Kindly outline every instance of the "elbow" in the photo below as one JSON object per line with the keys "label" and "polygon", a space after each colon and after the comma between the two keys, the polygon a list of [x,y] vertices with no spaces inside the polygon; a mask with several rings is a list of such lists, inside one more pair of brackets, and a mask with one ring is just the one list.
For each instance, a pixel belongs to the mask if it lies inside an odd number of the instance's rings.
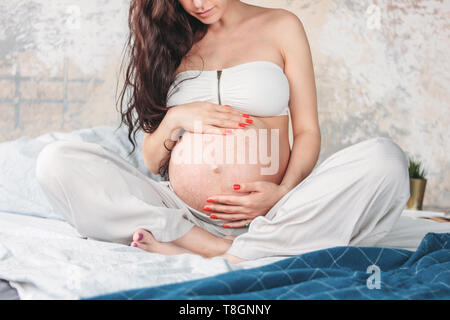
{"label": "elbow", "polygon": [[151,165],[146,164],[147,169],[151,172],[149,173],[155,174],[153,175],[158,175],[159,173],[159,167],[158,167]]}
{"label": "elbow", "polygon": [[307,134],[311,136],[315,136],[319,141],[320,143],[322,138],[322,137],[321,133],[320,128],[316,128],[318,129],[313,129],[303,130],[299,132],[293,134],[294,138],[302,136],[305,134]]}
{"label": "elbow", "polygon": [[150,172],[151,173],[155,175],[159,173],[157,172],[158,170],[154,165],[150,164],[149,165],[146,161],[145,163],[147,168]]}
{"label": "elbow", "polygon": [[154,175],[159,175],[159,170],[156,168],[152,168],[154,169],[149,169],[150,172]]}
{"label": "elbow", "polygon": [[158,174],[158,169],[160,168],[156,168],[155,164],[150,161],[151,157],[150,158],[148,154],[145,150],[145,148],[143,148],[142,151],[143,155],[144,163],[147,169],[153,174]]}
{"label": "elbow", "polygon": [[147,156],[145,152],[144,153],[144,162],[146,167],[152,174],[157,175],[159,174],[159,166],[158,168],[155,164],[148,161],[149,157]]}
{"label": "elbow", "polygon": [[154,161],[149,161],[153,158],[149,155],[149,149],[148,142],[149,144],[148,138],[150,135],[146,133],[144,137],[143,143],[142,146],[142,150],[141,150],[143,155],[144,163],[147,169],[153,174],[157,175],[159,170],[153,162]]}

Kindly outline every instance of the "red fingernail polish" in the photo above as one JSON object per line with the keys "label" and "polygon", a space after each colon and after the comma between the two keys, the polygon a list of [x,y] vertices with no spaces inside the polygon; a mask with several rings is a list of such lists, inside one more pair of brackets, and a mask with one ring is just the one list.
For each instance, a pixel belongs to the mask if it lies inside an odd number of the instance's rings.
{"label": "red fingernail polish", "polygon": [[244,123],[239,123],[240,128],[241,127],[245,127],[247,125]]}
{"label": "red fingernail polish", "polygon": [[211,203],[215,201],[212,199],[207,199],[206,202],[207,202]]}
{"label": "red fingernail polish", "polygon": [[249,118],[249,115],[244,113],[241,113],[242,116],[246,118]]}
{"label": "red fingernail polish", "polygon": [[251,124],[253,121],[254,120],[248,119],[245,120],[246,122]]}
{"label": "red fingernail polish", "polygon": [[223,105],[226,107],[230,107],[230,105]]}
{"label": "red fingernail polish", "polygon": [[224,228],[229,228],[229,226],[227,225],[223,225]]}
{"label": "red fingernail polish", "polygon": [[211,213],[210,218],[215,219],[217,219],[217,216],[212,214]]}
{"label": "red fingernail polish", "polygon": [[240,185],[238,184],[234,184],[233,186],[234,190],[239,190],[240,189]]}
{"label": "red fingernail polish", "polygon": [[203,210],[208,211],[212,210],[211,209],[210,207],[204,207]]}

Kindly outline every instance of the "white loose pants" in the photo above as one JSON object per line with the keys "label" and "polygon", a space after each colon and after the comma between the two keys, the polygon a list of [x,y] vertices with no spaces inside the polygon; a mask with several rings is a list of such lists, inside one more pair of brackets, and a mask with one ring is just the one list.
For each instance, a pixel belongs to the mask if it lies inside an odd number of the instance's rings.
{"label": "white loose pants", "polygon": [[205,214],[190,207],[175,194],[168,181],[156,181],[145,175],[125,160],[97,144],[87,142],[59,141],[48,144],[39,154],[36,166],[36,175],[39,183],[53,207],[58,212],[84,236],[100,240],[129,244],[135,231],[140,228],[149,230],[158,241],[167,242],[177,239],[185,234],[196,225],[218,236],[233,235],[237,236],[229,250],[229,254],[248,260],[272,256],[289,256],[330,247],[352,245],[369,246],[374,244],[388,233],[405,207],[410,195],[407,157],[400,147],[388,138],[376,137],[349,146],[333,154],[312,171],[310,175],[278,201],[265,216],[260,216],[253,220],[249,228],[223,228],[224,221],[210,218]]}

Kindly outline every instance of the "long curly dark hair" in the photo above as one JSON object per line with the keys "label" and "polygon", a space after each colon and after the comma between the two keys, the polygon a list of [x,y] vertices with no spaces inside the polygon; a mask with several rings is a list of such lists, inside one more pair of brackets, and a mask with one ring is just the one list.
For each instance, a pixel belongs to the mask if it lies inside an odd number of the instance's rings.
{"label": "long curly dark hair", "polygon": [[[125,123],[128,127],[128,138],[133,147],[129,155],[133,153],[136,147],[136,132],[140,129],[148,133],[153,133],[158,127],[168,110],[167,103],[169,89],[175,79],[175,73],[183,58],[195,44],[205,36],[208,26],[186,12],[178,0],[133,0],[130,5],[128,23],[130,31],[125,52],[120,69],[121,73],[126,59],[129,59],[126,71],[124,84],[116,104],[120,105],[121,121],[119,128]],[[159,174],[168,181],[168,167],[171,151],[164,143],[164,147],[169,151],[168,156],[160,162]],[[123,103],[128,89],[132,90],[124,108]]]}

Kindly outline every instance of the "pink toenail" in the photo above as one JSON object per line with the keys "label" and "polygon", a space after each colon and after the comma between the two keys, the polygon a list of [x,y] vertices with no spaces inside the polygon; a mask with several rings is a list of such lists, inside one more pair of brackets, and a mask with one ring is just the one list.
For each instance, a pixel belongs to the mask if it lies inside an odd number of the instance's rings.
{"label": "pink toenail", "polygon": [[141,241],[143,238],[143,234],[139,233],[138,236],[138,241]]}
{"label": "pink toenail", "polygon": [[133,242],[132,245],[133,247],[137,247],[138,245],[137,244]]}

